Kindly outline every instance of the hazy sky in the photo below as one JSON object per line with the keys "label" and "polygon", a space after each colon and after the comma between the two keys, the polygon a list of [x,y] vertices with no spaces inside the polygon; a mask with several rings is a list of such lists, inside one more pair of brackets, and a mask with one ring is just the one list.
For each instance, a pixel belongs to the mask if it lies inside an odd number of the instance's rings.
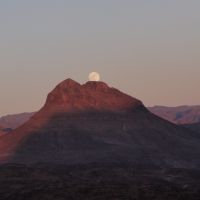
{"label": "hazy sky", "polygon": [[0,0],[0,116],[6,114],[38,110],[43,104],[47,94],[58,83],[64,79],[70,77],[82,83],[86,82],[89,71],[97,71],[101,73],[102,79],[110,85],[118,88],[140,99],[147,105],[165,105],[200,104],[200,94],[199,90],[200,80],[200,0],[195,0]]}

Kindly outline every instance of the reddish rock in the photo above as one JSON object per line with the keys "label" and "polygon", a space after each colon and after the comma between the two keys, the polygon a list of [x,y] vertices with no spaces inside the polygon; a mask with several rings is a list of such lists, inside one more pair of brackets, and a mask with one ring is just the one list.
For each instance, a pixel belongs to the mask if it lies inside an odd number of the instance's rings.
{"label": "reddish rock", "polygon": [[49,111],[47,110],[56,109],[61,110],[65,112],[84,111],[110,111],[117,112],[130,111],[140,106],[143,106],[142,102],[121,92],[115,88],[111,88],[106,84],[102,82],[87,82],[86,84],[82,85],[70,79],[67,79],[61,83],[48,95],[46,103],[42,110]]}

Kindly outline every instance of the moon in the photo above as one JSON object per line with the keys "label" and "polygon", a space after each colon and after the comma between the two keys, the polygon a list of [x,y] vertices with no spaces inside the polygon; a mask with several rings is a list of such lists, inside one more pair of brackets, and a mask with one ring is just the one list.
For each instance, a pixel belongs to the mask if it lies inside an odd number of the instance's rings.
{"label": "moon", "polygon": [[89,81],[96,81],[96,82],[100,81],[100,74],[96,72],[91,72],[89,75]]}

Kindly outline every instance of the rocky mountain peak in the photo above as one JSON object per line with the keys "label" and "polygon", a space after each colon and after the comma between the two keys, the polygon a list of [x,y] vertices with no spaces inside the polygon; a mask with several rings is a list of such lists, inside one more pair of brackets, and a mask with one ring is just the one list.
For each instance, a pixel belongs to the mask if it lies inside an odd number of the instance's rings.
{"label": "rocky mountain peak", "polygon": [[83,85],[82,86],[83,88],[91,90],[102,91],[108,91],[110,88],[106,83],[102,82],[93,81],[89,81],[87,82]]}
{"label": "rocky mountain peak", "polygon": [[56,108],[65,111],[80,111],[78,110],[84,111],[88,110],[109,111],[125,111],[132,110],[139,106],[143,106],[142,102],[130,96],[125,94],[114,88],[109,87],[106,83],[102,82],[89,81],[82,85],[75,81],[71,79],[67,79],[56,86],[56,88],[51,92],[49,94],[47,98],[46,103],[44,107],[45,110],[52,109]]}

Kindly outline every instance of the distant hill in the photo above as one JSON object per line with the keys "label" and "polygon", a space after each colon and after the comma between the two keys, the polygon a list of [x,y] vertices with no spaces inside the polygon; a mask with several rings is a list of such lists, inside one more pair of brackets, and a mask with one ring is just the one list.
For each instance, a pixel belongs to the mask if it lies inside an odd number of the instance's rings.
{"label": "distant hill", "polygon": [[153,113],[171,122],[178,124],[190,124],[199,123],[200,121],[200,106],[185,106],[171,107],[159,106],[155,106],[153,107],[149,107],[148,109]]}
{"label": "distant hill", "polygon": [[4,116],[0,118],[0,127],[7,128],[15,129],[16,128],[20,126],[30,119],[30,117],[32,117],[34,113],[33,112],[31,113],[23,113],[10,115]]}

